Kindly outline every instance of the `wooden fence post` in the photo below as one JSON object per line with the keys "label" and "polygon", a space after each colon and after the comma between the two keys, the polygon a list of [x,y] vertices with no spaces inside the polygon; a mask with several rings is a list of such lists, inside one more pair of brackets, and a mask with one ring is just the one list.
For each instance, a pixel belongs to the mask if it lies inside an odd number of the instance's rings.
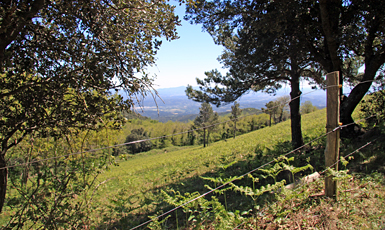
{"label": "wooden fence post", "polygon": [[[328,168],[334,164],[333,169],[338,171],[338,164],[335,164],[338,160],[339,156],[339,148],[340,130],[338,129],[331,133],[334,129],[340,125],[339,119],[340,107],[340,99],[339,92],[340,94],[339,75],[339,71],[327,73],[327,116],[326,133],[331,132],[327,136],[327,142],[325,152],[325,167]],[[330,197],[337,196],[337,182],[333,180],[333,176],[326,176],[325,179],[325,196]]]}

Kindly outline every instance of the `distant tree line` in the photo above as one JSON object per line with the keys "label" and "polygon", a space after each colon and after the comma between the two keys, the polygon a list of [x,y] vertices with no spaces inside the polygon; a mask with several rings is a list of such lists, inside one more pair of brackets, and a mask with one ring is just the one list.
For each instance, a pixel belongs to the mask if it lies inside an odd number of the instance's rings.
{"label": "distant tree line", "polygon": [[[146,140],[141,142],[131,144],[114,149],[114,155],[127,154],[135,154],[153,149],[160,149],[172,146],[202,145],[206,146],[210,143],[231,138],[235,138],[235,136],[253,131],[282,122],[290,118],[288,108],[289,97],[280,97],[275,100],[267,103],[266,108],[262,108],[258,114],[248,114],[249,108],[243,110],[239,108],[239,104],[235,102],[228,114],[220,116],[214,111],[209,103],[202,103],[199,113],[194,120],[185,123],[176,121],[169,121],[164,123],[131,113],[125,113],[124,115],[129,121],[125,126],[122,132],[126,139],[120,139],[126,143],[141,140]],[[317,109],[309,100],[301,105],[301,115],[312,112]],[[152,138],[158,138],[153,140],[147,140]]]}

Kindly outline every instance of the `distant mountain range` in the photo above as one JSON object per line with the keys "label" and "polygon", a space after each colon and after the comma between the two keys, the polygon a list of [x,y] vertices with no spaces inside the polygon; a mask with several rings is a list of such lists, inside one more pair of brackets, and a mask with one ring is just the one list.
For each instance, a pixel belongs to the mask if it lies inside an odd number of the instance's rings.
{"label": "distant mountain range", "polygon": [[[183,121],[193,120],[199,112],[199,110],[201,103],[189,100],[185,93],[186,86],[180,86],[182,87],[165,88],[156,90],[161,98],[156,98],[156,104],[152,96],[148,96],[142,101],[141,105],[136,105],[136,112],[140,114],[162,122],[167,122],[168,120],[177,121]],[[257,92],[251,92],[243,96],[237,100],[240,105],[240,108],[253,108],[260,109],[266,106],[265,104],[281,96],[289,95],[291,89],[287,88],[284,88],[277,91],[275,95]],[[301,103],[307,101],[311,101],[313,105],[322,108],[326,106],[326,92],[322,90],[316,90],[316,91],[306,88],[302,89]],[[230,104],[219,107],[213,106],[213,110],[219,113],[227,112],[231,110],[231,104]],[[123,98],[125,95],[123,92],[122,94]]]}

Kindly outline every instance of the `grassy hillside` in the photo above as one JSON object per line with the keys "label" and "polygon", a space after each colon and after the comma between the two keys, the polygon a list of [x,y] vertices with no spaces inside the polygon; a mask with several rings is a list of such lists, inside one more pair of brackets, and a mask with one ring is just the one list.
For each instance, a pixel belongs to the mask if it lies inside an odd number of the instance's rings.
{"label": "grassy hillside", "polygon": [[[144,219],[136,221],[132,218],[143,218],[138,214],[149,214],[156,210],[156,203],[160,201],[159,194],[160,189],[184,188],[189,191],[208,191],[204,186],[205,182],[201,180],[199,176],[218,171],[221,165],[253,159],[258,154],[266,154],[275,151],[275,155],[279,155],[290,149],[289,141],[291,136],[290,129],[290,120],[276,125],[259,130],[231,139],[214,143],[205,148],[201,146],[183,148],[177,151],[164,150],[154,150],[147,153],[140,154],[120,163],[119,167],[114,167],[98,179],[102,182],[108,181],[99,187],[96,209],[101,214],[97,217],[97,221],[102,221],[107,219],[118,222],[118,225],[137,224]],[[320,110],[314,113],[303,116],[303,133],[307,140],[323,134],[325,124],[325,110]],[[249,165],[249,168],[241,168],[235,171],[233,176],[241,175],[245,171],[259,165]]]}
{"label": "grassy hillside", "polygon": [[[156,216],[209,190],[207,185],[213,188],[221,184],[220,180],[240,175],[253,169],[272,159],[290,151],[290,120],[274,126],[269,127],[230,139],[212,144],[204,149],[200,146],[162,149],[140,154],[122,162],[99,178],[102,183],[95,198],[95,222],[100,229],[125,229],[133,227],[148,220],[148,216]],[[385,226],[385,201],[385,181],[381,170],[385,166],[374,159],[384,161],[383,135],[381,140],[354,155],[350,160],[349,167],[351,174],[346,174],[346,168],[341,164],[339,195],[337,201],[320,196],[323,192],[323,180],[319,179],[311,184],[293,190],[284,190],[280,193],[266,193],[257,199],[242,195],[241,190],[252,184],[245,178],[237,182],[238,193],[233,186],[217,193],[213,193],[190,204],[169,215],[161,223],[157,221],[146,226],[151,228],[174,229],[178,228],[185,229],[203,228],[208,229],[234,229],[237,225],[239,229],[281,229],[313,228],[320,229],[378,229]],[[301,151],[291,154],[295,159],[292,165],[298,168],[309,162],[313,165],[315,171],[322,171],[324,167],[324,139],[323,137]],[[304,116],[302,121],[305,143],[325,133],[325,109]],[[370,134],[356,141],[342,141],[341,146],[341,156],[350,153],[374,136]],[[260,180],[257,186],[275,183],[269,178]],[[271,171],[280,162],[265,168]],[[204,179],[206,177],[216,178],[214,183]],[[311,173],[308,169],[303,175]],[[249,191],[260,191],[256,188]],[[253,178],[258,175],[254,172]]]}
{"label": "grassy hillside", "polygon": [[[341,141],[340,156],[355,153],[339,164],[340,170],[336,176],[339,182],[337,199],[324,198],[323,193],[323,177],[311,183],[298,186],[293,190],[282,187],[293,181],[293,177],[298,180],[311,173],[324,171],[324,161],[326,110],[324,109],[302,116],[302,127],[305,143],[312,142],[302,149],[283,157],[281,156],[292,151],[291,143],[290,120],[229,139],[213,143],[205,148],[201,146],[170,147],[132,155],[125,159],[117,157],[117,164],[101,174],[87,196],[70,195],[69,200],[75,204],[83,202],[90,204],[84,213],[90,213],[90,218],[78,219],[86,221],[81,225],[91,229],[129,229],[197,197],[206,192],[212,192],[204,197],[193,201],[185,206],[139,228],[140,229],[311,229],[380,229],[385,227],[385,181],[383,173],[385,173],[385,140],[383,123],[374,128],[358,139]],[[5,224],[14,210],[8,208],[0,217],[0,224]],[[35,223],[30,218],[21,222],[22,229],[27,229]],[[25,210],[38,211],[32,208],[51,207],[49,203],[43,205],[41,202]],[[80,177],[70,184],[84,189]],[[40,193],[48,199],[55,190]],[[214,192],[211,189],[222,185],[227,181],[232,181]],[[366,143],[370,144],[361,151],[353,152]],[[354,116],[357,120],[364,115],[356,112]],[[69,206],[68,210],[76,209],[77,205]],[[9,194],[16,192],[13,188]]]}

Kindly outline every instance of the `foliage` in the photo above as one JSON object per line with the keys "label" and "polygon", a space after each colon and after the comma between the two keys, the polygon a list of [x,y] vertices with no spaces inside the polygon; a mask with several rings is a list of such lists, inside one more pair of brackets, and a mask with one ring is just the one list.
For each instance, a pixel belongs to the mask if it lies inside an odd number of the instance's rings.
{"label": "foliage", "polygon": [[[148,135],[148,138],[152,139],[152,149],[157,149],[166,148],[174,146],[186,146],[190,145],[201,144],[200,135],[199,131],[190,131],[193,129],[193,122],[191,121],[187,123],[169,121],[164,123],[148,118],[141,118],[143,117],[136,118],[134,114],[122,128],[123,135],[119,136],[113,144],[120,144],[126,141],[126,137],[131,134],[132,130],[143,128]],[[251,108],[242,109],[242,117],[237,120],[236,135],[247,133],[264,127],[268,124],[268,118],[266,114],[261,114],[260,110]],[[230,121],[231,113],[227,112],[227,113],[218,114],[218,122],[222,124],[216,126],[216,128],[210,131],[210,140],[213,142],[226,139],[234,135],[233,131],[233,127]],[[126,146],[114,147],[114,156],[116,156],[129,153],[129,152]]]}
{"label": "foliage", "polygon": [[[355,84],[348,97],[341,102],[341,110],[340,119],[342,123],[347,124],[353,122],[351,115],[361,100],[370,88],[373,80],[379,80],[383,78],[383,66],[385,62],[384,49],[384,36],[383,29],[385,26],[385,16],[381,13],[385,8],[385,4],[377,1],[364,1],[362,0],[349,2],[339,1],[331,3],[324,0],[319,2],[319,14],[317,18],[312,19],[313,24],[318,27],[323,37],[324,44],[319,44],[313,48],[323,47],[322,52],[313,52],[315,57],[316,61],[320,63],[326,71],[330,72],[335,71],[340,71],[340,85],[344,81]],[[363,74],[357,74],[357,68],[363,62],[365,68]],[[341,134],[354,132],[354,127],[345,129]]]}
{"label": "foliage", "polygon": [[[277,158],[282,154],[291,150],[289,130],[290,125],[287,121],[276,125],[245,134],[240,138],[214,143],[206,148],[196,146],[180,147],[176,146],[137,154],[113,167],[110,171],[103,172],[98,180],[107,183],[100,184],[95,194],[90,210],[91,224],[88,228],[110,228],[123,229],[137,226],[147,220],[167,211],[180,204],[207,192],[207,188],[222,184],[271,160],[277,159],[272,165],[264,169],[275,175],[278,182],[284,179],[288,182],[292,177],[290,172],[288,178],[281,175],[285,171],[300,172],[295,175],[295,179],[300,178],[311,169],[306,167],[310,161],[317,172],[324,169],[322,163],[324,141],[320,140],[312,143],[308,148],[292,154],[296,158]],[[301,226],[301,228],[310,228],[329,229],[338,226],[369,226],[377,229],[383,221],[384,196],[383,175],[378,173],[371,175],[354,174],[350,180],[342,180],[341,197],[337,202],[317,196],[323,188],[323,181],[319,180],[311,184],[297,187],[293,190],[281,189],[279,193],[274,189],[257,197],[258,192],[270,188],[274,183],[274,177],[268,177],[269,173],[260,170],[251,174],[252,177],[244,177],[234,181],[234,185],[247,191],[253,191],[257,202],[256,206],[252,197],[241,195],[245,193],[232,191],[232,186],[225,187],[216,194],[193,202],[182,212],[182,208],[166,215],[166,219],[160,219],[147,227],[172,229],[193,228],[218,229],[235,228],[251,229],[266,228],[290,228],[290,226]],[[324,133],[325,117],[325,109],[303,116],[303,125],[306,143]],[[361,145],[355,142],[346,144],[344,140],[341,155],[351,152],[351,144]],[[372,147],[383,154],[382,140]],[[165,197],[161,190],[166,192],[171,202],[163,202]],[[208,182],[200,177],[211,178],[216,181]],[[362,166],[358,164],[356,169],[350,167],[350,172],[355,171]],[[151,124],[147,119],[140,124]],[[374,153],[369,149],[364,155]]]}
{"label": "foliage", "polygon": [[269,114],[269,126],[271,126],[272,120],[272,118],[275,118],[275,115],[277,111],[277,108],[274,102],[275,101],[271,101],[265,104],[266,108],[267,109],[264,109],[262,108],[265,113]]}
{"label": "foliage", "polygon": [[[206,73],[206,78],[198,81],[199,91],[188,88],[188,95],[196,100],[206,100],[217,104],[230,102],[251,89],[273,91],[278,88],[284,81],[289,82],[292,88],[291,99],[300,96],[299,85],[299,78],[303,77],[315,84],[324,84],[322,77],[324,72],[340,71],[340,84],[348,83],[354,87],[350,94],[341,102],[341,122],[345,124],[353,122],[351,115],[361,99],[369,90],[373,80],[379,80],[383,78],[383,66],[385,62],[384,47],[384,37],[385,17],[382,13],[385,8],[385,4],[374,0],[370,1],[359,0],[355,1],[335,1],[331,4],[328,0],[316,1],[224,1],[206,0],[187,8],[187,18],[193,23],[200,23],[203,27],[213,38],[216,43],[225,47],[225,52],[221,55],[220,60],[230,71],[224,76],[216,70]],[[291,103],[292,109],[296,114],[290,114],[293,121],[299,123],[299,100],[297,106]],[[358,74],[358,70],[363,64],[365,69],[363,74]],[[349,127],[342,134],[354,131]],[[299,140],[299,135],[293,139]]]}
{"label": "foliage", "polygon": [[363,114],[361,115],[365,118],[367,118],[372,117],[367,121],[372,125],[378,125],[383,122],[384,122],[385,118],[385,90],[381,90],[366,96],[362,101],[360,109]]}
{"label": "foliage", "polygon": [[301,114],[307,114],[315,111],[319,109],[317,107],[312,105],[311,101],[305,101],[305,102],[301,104],[301,106],[300,110]]}
{"label": "foliage", "polygon": [[288,96],[281,96],[276,99],[277,108],[278,110],[278,114],[276,115],[279,115],[277,119],[277,123],[286,120],[288,115],[287,113],[288,107],[288,105],[290,101],[290,97]]}
{"label": "foliage", "polygon": [[192,23],[200,24],[213,38],[216,43],[225,47],[225,52],[218,58],[225,66],[229,68],[229,72],[223,76],[216,69],[206,73],[206,78],[202,80],[196,80],[201,90],[194,90],[189,86],[188,95],[195,100],[200,101],[205,100],[218,105],[236,100],[240,96],[250,90],[265,90],[272,93],[284,83],[288,83],[293,87],[297,82],[293,75],[312,77],[313,75],[300,74],[311,70],[306,68],[311,64],[308,53],[301,44],[302,34],[302,20],[305,15],[306,8],[296,3],[286,2],[248,2],[236,1],[229,3],[225,1],[201,1],[195,7],[191,6],[186,9],[187,14],[186,19],[190,19]]}
{"label": "foliage", "polygon": [[[271,192],[276,193],[284,188],[286,181],[284,180],[278,181],[278,174],[284,170],[289,170],[293,175],[311,168],[311,165],[307,165],[303,167],[298,168],[290,165],[289,162],[294,160],[294,158],[289,159],[283,156],[275,160],[276,164],[270,168],[260,169],[262,173],[258,175],[261,178],[265,178],[271,176],[274,180],[273,184],[265,183],[265,185],[261,185],[258,177],[254,177],[251,173],[246,176],[251,179],[251,183],[247,183],[245,186],[241,185],[236,185],[244,178],[236,176],[228,178],[218,177],[214,178],[210,177],[201,177],[204,179],[214,183],[214,187],[223,186],[219,189],[206,185],[204,186],[218,194],[224,196],[225,207],[219,201],[219,197],[211,196],[210,202],[203,197],[198,198],[200,194],[198,193],[191,194],[187,193],[183,196],[179,192],[171,191],[174,194],[171,196],[162,190],[162,193],[166,198],[166,202],[176,207],[185,204],[182,208],[186,214],[186,218],[185,225],[193,227],[200,226],[206,226],[203,228],[212,228],[219,229],[228,228],[232,229],[236,226],[245,221],[245,219],[242,215],[250,215],[250,211],[241,211],[237,210],[233,211],[228,210],[226,199],[226,193],[237,192],[247,197],[250,197],[254,202],[253,210],[258,210],[257,199],[263,194]],[[235,162],[233,162],[221,168],[225,170],[235,164]],[[242,183],[246,183],[244,179]],[[227,195],[230,197],[235,195]]]}
{"label": "foliage", "polygon": [[143,128],[139,128],[141,129],[134,129],[132,130],[130,135],[128,135],[126,139],[126,143],[138,141],[140,141],[140,142],[127,145],[126,146],[130,151],[133,155],[134,154],[150,150],[152,148],[152,144],[150,140],[146,140],[149,138],[147,132],[145,132]]}
{"label": "foliage", "polygon": [[[174,7],[163,1],[65,1],[21,0],[19,1],[3,1],[0,5],[0,111],[2,115],[0,119],[0,168],[6,167],[6,152],[19,143],[29,134],[35,133],[43,137],[57,137],[68,134],[71,128],[82,129],[99,129],[109,121],[114,121],[117,128],[122,120],[120,112],[133,106],[137,97],[151,92],[152,80],[144,71],[145,67],[154,63],[156,51],[161,45],[159,38],[164,36],[168,40],[177,39],[175,28],[179,23],[178,17],[174,15]],[[7,169],[0,169],[0,213],[4,204],[7,181]],[[126,90],[128,99],[124,100],[121,96],[112,96],[112,91]]]}
{"label": "foliage", "polygon": [[[11,147],[15,133],[20,132],[20,138],[33,131],[39,131],[46,135],[55,135],[72,126],[90,128],[97,124],[102,114],[111,113],[119,108],[127,108],[133,105],[133,98],[136,93],[144,93],[152,85],[149,77],[139,78],[137,72],[142,71],[143,67],[154,63],[154,56],[161,43],[156,38],[164,35],[169,39],[176,38],[174,27],[178,24],[178,19],[173,13],[173,7],[161,1],[147,3],[135,1],[105,2],[79,2],[69,1],[57,3],[46,1],[10,2],[1,4],[2,28],[0,49],[1,85],[1,110],[4,115],[0,129],[2,146],[7,146],[2,153]],[[126,89],[130,98],[124,102],[121,97],[115,98],[108,97],[113,89]],[[23,6],[30,3],[29,7]]]}
{"label": "foliage", "polygon": [[[225,208],[214,195],[211,199],[207,199],[203,198],[196,199],[200,194],[197,192],[191,194],[187,193],[181,196],[180,192],[170,191],[167,193],[163,191],[162,192],[166,202],[174,206],[178,206],[194,199],[194,201],[189,203],[183,207],[183,211],[186,215],[186,219],[184,225],[192,228],[196,229],[200,228],[205,225],[208,225],[213,228],[218,229],[232,229],[243,220],[239,212],[231,213],[227,212]],[[172,192],[172,195],[167,194]]]}
{"label": "foliage", "polygon": [[242,111],[239,107],[239,103],[236,102],[235,101],[233,106],[231,106],[231,116],[229,117],[232,121],[233,119],[234,125],[234,137],[235,139],[237,129],[236,125],[238,118],[242,113]]}
{"label": "foliage", "polygon": [[[266,108],[262,108],[262,111],[269,115],[270,117],[270,127],[271,125],[271,120],[273,119],[275,123],[278,123],[283,121],[287,119],[287,114],[285,114],[287,108],[288,102],[289,104],[290,98],[287,96],[283,96],[278,98],[274,101],[271,101],[265,104]],[[278,118],[277,116],[278,114]]]}
{"label": "foliage", "polygon": [[[96,193],[94,201],[94,221],[96,226],[103,228],[121,228],[125,226],[133,227],[147,220],[148,215],[154,216],[156,212],[170,210],[169,206],[162,203],[163,198],[159,193],[160,189],[167,191],[181,191],[181,194],[190,193],[197,191],[202,194],[208,190],[203,186],[208,183],[199,177],[219,177],[221,169],[220,165],[227,165],[234,161],[237,162],[227,168],[222,178],[227,178],[239,175],[253,169],[291,149],[290,142],[290,124],[286,121],[271,127],[266,127],[244,134],[239,138],[216,142],[205,148],[201,146],[169,147],[160,150],[154,149],[147,152],[137,154],[124,161],[119,162],[119,166],[113,167],[110,171],[103,173],[99,178],[100,182],[108,179],[108,183],[102,185]],[[324,133],[325,115],[325,110],[320,110],[314,113],[304,116],[304,125],[303,130],[305,135],[310,135],[309,140]],[[249,210],[239,208],[253,205],[252,201],[245,199],[238,195],[231,196],[227,193],[227,199],[228,211],[235,212],[235,210]],[[263,124],[266,125],[266,113],[249,117],[256,119],[263,116]],[[175,212],[168,220],[166,224],[173,220],[175,221]],[[303,152],[305,158],[311,156],[313,152],[307,153]],[[222,195],[217,198],[225,206]],[[184,217],[179,210],[178,215],[179,220]],[[285,141],[285,146],[276,145]],[[297,160],[302,163],[302,157]],[[322,150],[317,154],[323,154]],[[176,229],[175,224],[171,228]],[[246,125],[248,131],[250,126]],[[319,160],[314,161],[320,164]]]}
{"label": "foliage", "polygon": [[[69,135],[64,138],[49,138],[27,137],[27,141],[22,143],[11,150],[12,156],[10,160],[11,164],[23,164],[10,170],[9,175],[10,184],[9,195],[5,208],[6,213],[10,210],[7,223],[3,228],[8,229],[58,229],[87,228],[91,222],[90,216],[94,193],[98,186],[97,178],[99,174],[110,167],[114,160],[110,156],[110,150],[84,152],[87,149],[107,146],[118,133],[106,130],[98,132],[88,131],[80,132],[75,135]],[[52,160],[44,160],[49,157]]]}
{"label": "foliage", "polygon": [[[53,167],[46,165],[41,165],[34,168],[36,175],[30,179],[26,186],[15,178],[11,181],[12,187],[17,190],[19,196],[11,198],[7,203],[8,208],[17,210],[9,222],[5,229],[11,229],[16,228],[20,229],[57,228],[85,228],[89,223],[89,216],[92,194],[95,188],[95,177],[99,174],[101,169],[104,168],[105,163],[98,160],[88,158],[86,163],[84,158],[82,161],[77,160],[57,161]],[[95,170],[94,164],[99,165],[100,169]],[[86,171],[79,172],[78,169],[85,169]]]}
{"label": "foliage", "polygon": [[[193,129],[199,129],[196,131],[202,135],[203,132],[202,142],[204,143],[208,143],[210,135],[210,132],[216,128],[214,124],[218,123],[219,119],[219,117],[217,113],[213,111],[213,110],[209,103],[202,103],[201,107],[200,108],[199,115],[195,118],[193,122],[194,122]],[[207,136],[205,136],[205,130],[207,130]]]}
{"label": "foliage", "polygon": [[[284,2],[264,1],[256,2],[234,1],[230,3],[226,1],[200,1],[196,7],[187,7],[188,18],[194,23],[201,23],[203,27],[213,38],[216,43],[221,45],[226,49],[219,59],[229,71],[223,76],[217,69],[205,73],[206,78],[202,80],[196,79],[200,90],[194,90],[190,85],[186,90],[188,97],[196,101],[206,101],[218,105],[236,100],[242,95],[252,90],[273,93],[284,84],[289,84],[291,88],[290,114],[292,125],[292,143],[295,148],[304,144],[301,130],[300,99],[300,79],[304,78],[318,85],[323,83],[322,70],[312,57],[311,53],[304,44],[306,39],[303,35],[308,28],[307,24],[310,16],[309,8],[313,7],[313,2]],[[277,122],[282,122],[283,110],[278,108],[281,112]],[[275,115],[275,110],[270,113]]]}
{"label": "foliage", "polygon": [[234,102],[234,104],[235,105],[231,106],[231,114],[230,119],[237,119],[242,113],[242,109],[239,108],[239,104],[238,102]]}

